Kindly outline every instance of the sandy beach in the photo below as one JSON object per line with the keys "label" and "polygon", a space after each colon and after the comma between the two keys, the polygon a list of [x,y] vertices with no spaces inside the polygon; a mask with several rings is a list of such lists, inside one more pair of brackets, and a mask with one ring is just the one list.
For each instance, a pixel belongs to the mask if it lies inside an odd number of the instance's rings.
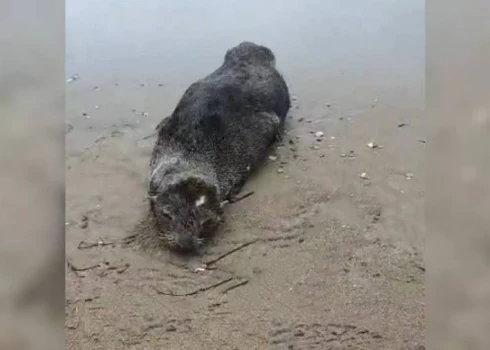
{"label": "sandy beach", "polygon": [[[75,349],[425,349],[424,334],[424,161],[425,157],[424,110],[424,2],[401,1],[391,5],[377,0],[374,7],[358,0],[335,5],[315,1],[302,13],[300,5],[287,2],[283,10],[296,13],[272,18],[264,14],[256,15],[258,25],[246,27],[227,18],[227,11],[243,11],[243,19],[253,16],[252,5],[238,4],[222,10],[223,24],[232,29],[221,35],[214,11],[202,9],[188,12],[182,22],[210,20],[210,25],[184,30],[178,19],[186,9],[150,0],[144,10],[126,1],[118,5],[89,1],[83,5],[76,1],[67,4],[66,235],[66,348]],[[154,128],[161,119],[170,114],[187,86],[220,65],[226,49],[246,39],[271,47],[277,58],[277,66],[288,83],[293,100],[283,141],[273,146],[268,162],[248,181],[242,193],[253,191],[253,195],[227,208],[223,225],[201,255],[183,258],[164,251],[152,254],[116,243],[131,233],[147,213],[146,192],[149,156],[155,141]],[[204,264],[243,244],[249,244],[203,269]]]}

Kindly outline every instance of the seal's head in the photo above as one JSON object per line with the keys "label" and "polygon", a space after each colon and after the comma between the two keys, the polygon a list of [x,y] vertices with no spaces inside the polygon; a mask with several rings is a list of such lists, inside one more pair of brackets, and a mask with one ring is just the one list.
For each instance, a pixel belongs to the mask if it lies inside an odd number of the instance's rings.
{"label": "seal's head", "polygon": [[218,193],[218,189],[214,186],[197,177],[188,177],[177,182],[177,183],[167,186],[164,190],[155,194],[149,194],[151,212],[153,213],[159,233],[159,238],[166,242],[168,246],[172,249],[185,252],[192,252],[197,250],[201,247],[203,240],[213,232],[219,224],[221,211]]}

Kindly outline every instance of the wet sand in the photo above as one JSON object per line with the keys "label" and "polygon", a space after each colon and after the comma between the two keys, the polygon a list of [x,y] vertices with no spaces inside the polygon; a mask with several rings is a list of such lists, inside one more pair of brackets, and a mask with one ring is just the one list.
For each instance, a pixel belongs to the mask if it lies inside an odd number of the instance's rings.
{"label": "wet sand", "polygon": [[[350,1],[335,5],[313,1],[309,9],[289,1],[280,8],[266,8],[264,14],[254,15],[254,4],[235,4],[216,13],[208,7],[193,11],[183,5],[166,5],[151,1],[142,9],[128,2],[73,2],[67,4],[67,78],[77,73],[81,78],[67,84],[66,229],[66,252],[69,263],[66,273],[66,343],[68,349],[310,349],[420,349],[424,341],[424,127],[424,64],[423,3],[404,1],[395,3]],[[255,194],[227,208],[225,223],[200,257],[184,258],[164,252],[154,255],[117,244],[79,249],[80,242],[114,242],[130,234],[146,213],[145,194],[149,156],[155,139],[151,135],[161,118],[170,114],[187,86],[220,65],[226,49],[246,39],[269,46],[277,56],[277,66],[284,75],[294,98],[283,141],[270,151],[277,159],[268,161],[243,189]],[[218,261],[212,269],[201,269],[203,263],[251,240],[250,245]],[[228,19],[216,24],[216,18],[239,11],[244,24]],[[247,25],[247,19],[255,17],[258,25]],[[325,135],[318,140],[314,133],[320,130]],[[224,24],[231,26],[229,31],[219,31]],[[381,147],[367,147],[370,141]]]}

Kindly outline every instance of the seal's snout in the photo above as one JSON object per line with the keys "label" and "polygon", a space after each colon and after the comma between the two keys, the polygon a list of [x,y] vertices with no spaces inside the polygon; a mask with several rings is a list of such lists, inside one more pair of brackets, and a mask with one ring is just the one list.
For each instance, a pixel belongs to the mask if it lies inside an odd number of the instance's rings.
{"label": "seal's snout", "polygon": [[186,252],[194,252],[199,249],[202,245],[203,240],[191,234],[178,234],[174,235],[174,242],[179,251]]}

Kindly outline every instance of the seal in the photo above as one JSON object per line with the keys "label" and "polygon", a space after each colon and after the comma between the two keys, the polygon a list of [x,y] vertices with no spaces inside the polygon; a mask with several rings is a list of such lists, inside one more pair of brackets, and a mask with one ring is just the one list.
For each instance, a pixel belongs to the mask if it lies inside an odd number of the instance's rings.
{"label": "seal", "polygon": [[270,147],[281,135],[290,104],[289,90],[282,76],[275,68],[275,56],[269,48],[250,42],[243,42],[226,52],[223,64],[208,76],[192,84],[185,92],[171,115],[160,122],[157,127],[157,139],[151,156],[148,195],[150,203],[150,213],[155,219],[158,238],[177,250],[194,251],[200,247],[205,239],[219,226],[223,212],[221,203],[234,197],[242,188],[250,173],[262,163]]}

